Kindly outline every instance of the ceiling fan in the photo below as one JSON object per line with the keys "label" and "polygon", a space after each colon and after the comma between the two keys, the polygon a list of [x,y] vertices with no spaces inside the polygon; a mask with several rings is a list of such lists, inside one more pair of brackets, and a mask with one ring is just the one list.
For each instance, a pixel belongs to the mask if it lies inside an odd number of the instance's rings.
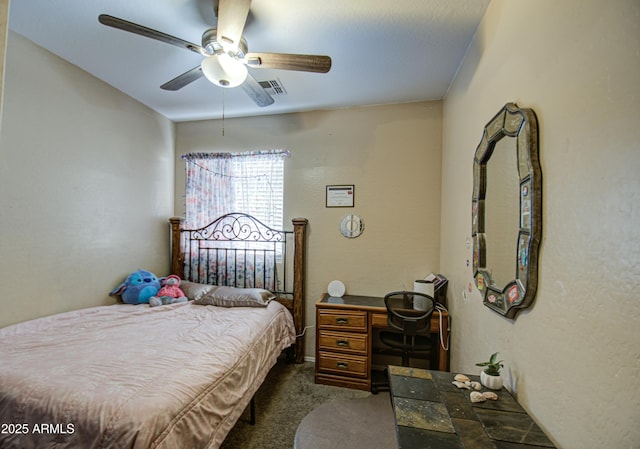
{"label": "ceiling fan", "polygon": [[213,83],[223,88],[231,88],[240,86],[257,105],[263,107],[272,104],[274,100],[248,71],[247,67],[327,73],[331,67],[331,60],[329,56],[275,53],[249,52],[246,41],[242,36],[252,0],[218,0],[218,20],[217,27],[208,29],[203,33],[201,46],[141,25],[105,14],[99,16],[99,22],[105,25],[153,39],[198,53],[204,57],[201,64],[160,86],[164,90],[175,91],[204,76]]}

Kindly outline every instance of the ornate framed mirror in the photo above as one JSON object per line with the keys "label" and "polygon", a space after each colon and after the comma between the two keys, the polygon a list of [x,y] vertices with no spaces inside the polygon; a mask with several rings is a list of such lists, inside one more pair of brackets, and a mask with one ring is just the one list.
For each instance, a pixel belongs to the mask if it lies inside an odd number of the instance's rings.
{"label": "ornate framed mirror", "polygon": [[474,184],[472,203],[473,272],[476,285],[483,296],[483,303],[495,312],[514,319],[518,311],[532,305],[537,287],[537,265],[542,223],[542,195],[541,172],[538,154],[538,127],[535,113],[531,109],[519,108],[513,103],[507,103],[485,126],[482,138],[476,150],[473,165]]}

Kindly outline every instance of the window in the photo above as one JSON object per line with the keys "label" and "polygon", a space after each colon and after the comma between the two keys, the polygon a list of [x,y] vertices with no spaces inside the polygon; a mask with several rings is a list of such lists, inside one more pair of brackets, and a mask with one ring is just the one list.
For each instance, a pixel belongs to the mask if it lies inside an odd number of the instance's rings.
{"label": "window", "polygon": [[190,153],[182,156],[186,163],[186,227],[192,229],[204,226],[220,216],[233,212],[242,212],[253,216],[274,229],[283,229],[284,158],[289,155],[288,151],[278,150],[235,153]]}

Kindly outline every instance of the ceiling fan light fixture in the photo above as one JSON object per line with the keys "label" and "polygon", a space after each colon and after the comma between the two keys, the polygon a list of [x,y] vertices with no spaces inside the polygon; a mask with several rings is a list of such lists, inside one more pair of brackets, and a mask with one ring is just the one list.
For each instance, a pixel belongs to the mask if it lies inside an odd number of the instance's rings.
{"label": "ceiling fan light fixture", "polygon": [[247,67],[241,62],[224,53],[205,57],[201,64],[202,71],[207,79],[213,83],[221,87],[230,88],[237,87],[246,80],[248,73]]}

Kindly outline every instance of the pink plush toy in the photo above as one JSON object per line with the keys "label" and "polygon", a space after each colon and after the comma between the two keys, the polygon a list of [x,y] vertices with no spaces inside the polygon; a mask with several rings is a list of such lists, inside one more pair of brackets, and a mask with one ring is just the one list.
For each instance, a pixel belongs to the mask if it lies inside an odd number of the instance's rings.
{"label": "pink plush toy", "polygon": [[187,302],[187,298],[179,287],[181,280],[177,275],[170,275],[161,280],[162,286],[156,296],[151,297],[149,300],[149,305],[153,307],[161,305],[171,304],[181,302]]}

